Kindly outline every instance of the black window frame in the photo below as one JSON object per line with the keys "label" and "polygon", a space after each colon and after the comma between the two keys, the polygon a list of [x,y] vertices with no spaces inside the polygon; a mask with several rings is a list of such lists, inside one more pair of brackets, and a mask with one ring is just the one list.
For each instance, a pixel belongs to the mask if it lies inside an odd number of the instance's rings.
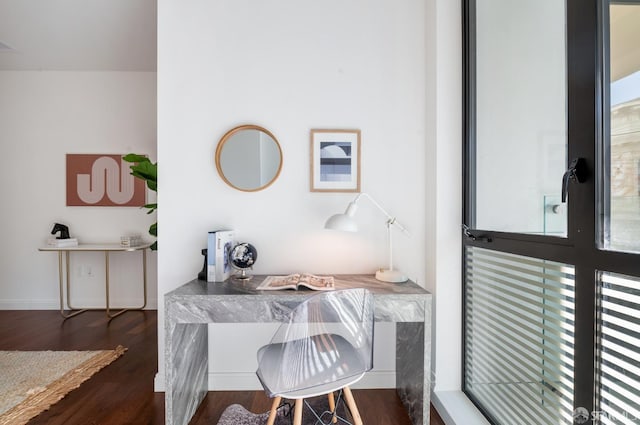
{"label": "black window frame", "polygon": [[[609,158],[605,144],[609,129],[608,114],[608,73],[603,65],[608,63],[606,43],[609,3],[639,3],[639,0],[609,2],[604,0],[566,0],[567,86],[567,162],[578,157],[585,159],[589,173],[587,184],[571,184],[569,191],[567,238],[519,233],[500,232],[475,228],[475,147],[476,129],[475,33],[476,0],[462,0],[463,56],[463,111],[463,224],[474,237],[463,237],[462,250],[462,294],[466,293],[465,264],[465,252],[468,245],[550,260],[574,265],[576,273],[574,379],[574,407],[584,407],[591,410],[597,410],[596,343],[597,271],[607,271],[640,277],[640,255],[602,249],[607,203],[600,200],[608,195],[609,173]],[[461,388],[474,404],[490,419],[489,415],[465,388],[464,377],[465,360],[464,319],[466,312],[463,294],[462,304],[463,324],[462,380]],[[560,188],[561,180],[559,175],[558,184]]]}

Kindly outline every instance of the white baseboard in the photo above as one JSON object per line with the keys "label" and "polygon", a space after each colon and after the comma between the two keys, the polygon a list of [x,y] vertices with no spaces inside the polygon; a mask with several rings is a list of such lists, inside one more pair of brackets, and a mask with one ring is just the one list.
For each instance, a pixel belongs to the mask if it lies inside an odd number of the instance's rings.
{"label": "white baseboard", "polygon": [[[0,300],[0,310],[57,310],[60,308],[58,299],[45,299],[41,300],[25,299],[11,299],[9,300]],[[84,299],[72,300],[74,305],[92,308],[104,308],[104,298],[102,299]],[[142,301],[128,299],[124,300],[116,299],[110,299],[111,308],[116,309],[123,308],[119,306],[126,306],[135,307],[135,304],[140,305]],[[157,310],[157,298],[148,298],[147,303],[146,310]]]}
{"label": "white baseboard", "polygon": [[462,391],[436,391],[432,393],[431,402],[446,425],[490,425],[490,424]]}
{"label": "white baseboard", "polygon": [[[208,391],[254,391],[263,389],[254,372],[232,372],[230,373],[209,373],[208,378]],[[390,388],[395,388],[395,371],[372,371],[367,373],[358,383],[351,387],[355,389]],[[165,388],[164,374],[157,373],[154,379],[154,392],[163,392]]]}
{"label": "white baseboard", "polygon": [[59,309],[59,301],[49,300],[26,300],[15,299],[11,300],[0,300],[0,310],[55,310]]}
{"label": "white baseboard", "polygon": [[165,388],[165,384],[164,373],[161,373],[157,372],[154,378],[154,392],[164,392]]}

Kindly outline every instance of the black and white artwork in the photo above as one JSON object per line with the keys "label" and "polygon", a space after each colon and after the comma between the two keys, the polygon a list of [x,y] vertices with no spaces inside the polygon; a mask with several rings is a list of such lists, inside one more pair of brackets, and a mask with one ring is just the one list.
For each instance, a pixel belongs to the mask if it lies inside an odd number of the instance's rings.
{"label": "black and white artwork", "polygon": [[352,168],[352,157],[351,155],[352,147],[350,142],[320,142],[320,182],[347,182],[351,180]]}
{"label": "black and white artwork", "polygon": [[311,191],[342,192],[358,192],[360,185],[360,130],[311,130],[312,167],[311,172]]}

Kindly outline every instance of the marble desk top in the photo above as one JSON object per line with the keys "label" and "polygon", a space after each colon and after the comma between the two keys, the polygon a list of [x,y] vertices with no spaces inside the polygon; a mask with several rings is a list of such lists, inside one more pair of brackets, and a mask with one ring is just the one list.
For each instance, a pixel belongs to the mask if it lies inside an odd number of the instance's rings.
{"label": "marble desk top", "polygon": [[[282,321],[288,312],[304,298],[320,292],[308,289],[290,290],[256,290],[256,287],[268,276],[264,275],[255,275],[249,280],[242,280],[231,278],[224,282],[208,282],[196,279],[189,282],[165,295],[166,310],[169,318],[181,323],[226,322],[256,322]],[[423,288],[411,281],[400,283],[389,283],[376,280],[373,275],[334,275],[336,289],[345,289],[357,287],[365,287],[373,293],[376,306],[376,321],[423,321],[425,317],[425,302],[431,302],[431,294]]]}
{"label": "marble desk top", "polygon": [[[221,296],[251,294],[267,297],[271,296],[279,298],[291,296],[295,297],[312,294],[319,291],[302,288],[298,290],[256,290],[257,287],[268,275],[254,275],[250,280],[240,280],[233,277],[223,282],[209,282],[195,279],[166,294],[169,297],[210,296]],[[345,289],[357,287],[364,287],[376,294],[420,295],[418,296],[431,295],[426,290],[410,280],[402,283],[390,283],[379,281],[372,275],[334,275],[336,289]]]}

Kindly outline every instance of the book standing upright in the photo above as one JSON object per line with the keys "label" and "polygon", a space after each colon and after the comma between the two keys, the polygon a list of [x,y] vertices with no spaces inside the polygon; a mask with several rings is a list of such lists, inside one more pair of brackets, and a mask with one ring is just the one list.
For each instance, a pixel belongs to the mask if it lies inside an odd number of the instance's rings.
{"label": "book standing upright", "polygon": [[231,265],[229,259],[229,253],[233,247],[234,231],[230,230],[219,230],[208,232],[207,256],[207,282],[221,282],[229,278],[231,274]]}

